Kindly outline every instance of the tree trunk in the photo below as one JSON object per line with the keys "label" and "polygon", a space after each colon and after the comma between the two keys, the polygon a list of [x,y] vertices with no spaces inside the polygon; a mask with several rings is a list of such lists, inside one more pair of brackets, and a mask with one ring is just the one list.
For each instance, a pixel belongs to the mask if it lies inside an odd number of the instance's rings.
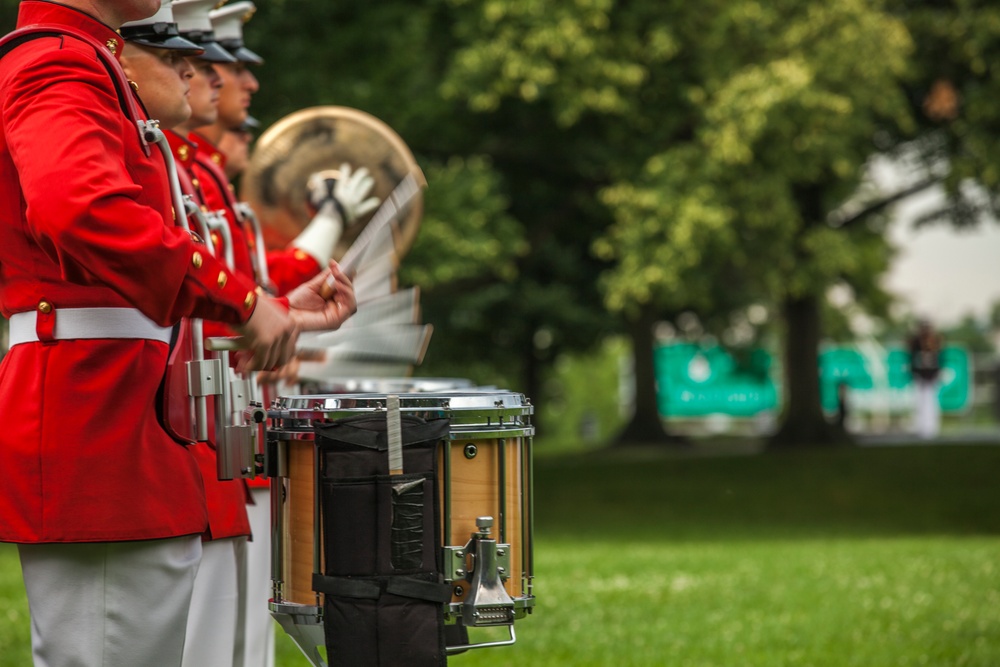
{"label": "tree trunk", "polygon": [[779,430],[770,438],[769,447],[806,447],[818,445],[848,444],[853,441],[841,425],[828,422],[821,408],[819,374],[820,308],[819,297],[814,294],[796,298],[788,297],[783,305],[783,312],[786,328],[786,337],[784,345],[785,406]]}
{"label": "tree trunk", "polygon": [[627,328],[632,341],[635,389],[633,417],[616,438],[614,444],[619,445],[649,444],[660,445],[677,445],[688,442],[685,438],[671,435],[666,432],[658,409],[655,371],[653,361],[653,348],[654,342],[653,327],[658,318],[655,312],[650,308],[644,308],[638,317],[627,321]]}

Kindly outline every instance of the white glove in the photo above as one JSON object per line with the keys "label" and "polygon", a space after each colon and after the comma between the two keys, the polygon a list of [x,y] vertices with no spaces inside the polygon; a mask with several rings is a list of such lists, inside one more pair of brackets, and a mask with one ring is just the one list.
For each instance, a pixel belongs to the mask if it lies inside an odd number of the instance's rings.
{"label": "white glove", "polygon": [[374,180],[365,166],[353,173],[349,164],[345,163],[341,165],[339,174],[331,170],[320,171],[311,175],[307,185],[310,195],[310,201],[319,212],[330,201],[348,226],[379,205],[380,199],[374,196],[368,197],[374,185]]}
{"label": "white glove", "polygon": [[345,220],[348,225],[378,206],[381,200],[376,197],[367,197],[375,183],[365,167],[352,174],[350,165],[345,163],[341,167],[340,172],[326,170],[314,173],[309,178],[307,185],[310,203],[317,209],[317,214],[301,234],[292,241],[291,245],[308,253],[322,268],[327,265],[343,232]]}
{"label": "white glove", "polygon": [[307,253],[314,258],[320,267],[325,267],[332,257],[335,248],[343,232],[344,225],[339,214],[333,204],[333,200],[329,199],[322,206],[319,211],[301,233],[292,241],[290,245]]}

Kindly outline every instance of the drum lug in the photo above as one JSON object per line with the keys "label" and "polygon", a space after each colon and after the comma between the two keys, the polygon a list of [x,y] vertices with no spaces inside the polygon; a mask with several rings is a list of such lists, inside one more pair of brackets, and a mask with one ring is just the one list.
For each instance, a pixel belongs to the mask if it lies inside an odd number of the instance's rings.
{"label": "drum lug", "polygon": [[288,462],[287,441],[279,439],[279,434],[273,431],[267,431],[266,435],[265,476],[273,478],[278,477],[288,477]]}
{"label": "drum lug", "polygon": [[466,566],[466,551],[465,547],[445,546],[443,549],[443,556],[444,570],[443,575],[446,582],[453,582],[465,578]]}
{"label": "drum lug", "polygon": [[511,571],[510,545],[506,544],[497,544],[496,561],[499,575],[501,579],[505,581],[509,578],[509,574]]}

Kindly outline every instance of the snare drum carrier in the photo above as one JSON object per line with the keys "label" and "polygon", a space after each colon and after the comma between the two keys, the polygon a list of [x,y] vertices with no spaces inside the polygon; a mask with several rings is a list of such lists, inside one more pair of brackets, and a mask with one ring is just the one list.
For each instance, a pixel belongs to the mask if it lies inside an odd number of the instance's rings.
{"label": "snare drum carrier", "polygon": [[[532,407],[521,393],[473,389],[453,392],[386,394],[325,394],[279,398],[268,412],[266,467],[271,479],[272,519],[272,614],[315,665],[444,665],[448,654],[474,648],[515,643],[514,621],[533,611],[532,502]],[[506,627],[509,637],[470,644],[467,629],[491,626]]]}

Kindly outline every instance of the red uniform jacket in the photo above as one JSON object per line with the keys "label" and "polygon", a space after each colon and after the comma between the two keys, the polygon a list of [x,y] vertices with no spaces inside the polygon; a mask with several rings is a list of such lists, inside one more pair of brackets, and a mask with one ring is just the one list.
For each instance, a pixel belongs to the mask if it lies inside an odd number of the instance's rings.
{"label": "red uniform jacket", "polygon": [[[236,270],[256,280],[252,257],[256,256],[255,237],[252,230],[245,228],[235,212],[236,200],[224,170],[226,157],[210,141],[193,132],[188,138],[198,149],[190,172],[198,184],[206,205],[211,210],[223,209],[229,222],[234,244],[234,262]],[[315,260],[306,253],[296,249],[268,254],[267,258],[270,277],[279,294],[283,295],[306,280],[316,275],[320,270]],[[251,488],[267,488],[270,482],[259,477],[246,482]],[[206,335],[226,335],[226,332],[206,327]]]}
{"label": "red uniform jacket", "polygon": [[[209,210],[223,210],[229,224],[234,246],[233,251],[235,270],[239,273],[252,279],[255,275],[251,253],[250,240],[253,236],[247,234],[242,223],[237,216],[234,209],[234,199],[229,182],[225,175],[223,168],[225,158],[221,152],[205,139],[193,132],[188,138],[197,148],[191,167],[192,176],[197,179],[205,204]],[[219,257],[224,256],[220,250]]]}
{"label": "red uniform jacket", "polygon": [[[246,257],[236,259],[236,267],[239,271],[244,265],[252,265],[251,257],[256,251],[254,234],[240,224],[234,211],[236,200],[224,171],[225,155],[203,137],[195,133],[189,137],[199,148],[193,172],[201,183],[209,209],[224,208],[231,225],[235,241],[237,232],[243,237]],[[322,269],[311,255],[296,248],[269,251],[266,256],[269,276],[279,295],[283,295],[319,273]]]}
{"label": "red uniform jacket", "polygon": [[63,307],[132,307],[164,327],[188,315],[236,324],[247,320],[256,304],[253,282],[229,272],[173,223],[163,159],[156,149],[147,157],[133,122],[122,112],[113,82],[95,50],[105,48],[119,54],[123,46],[120,35],[82,12],[56,4],[27,0],[20,4],[18,27],[39,23],[71,25],[93,37],[96,44],[69,37],[44,37],[25,42],[0,60],[0,312],[7,317],[17,312],[38,311],[40,341],[15,345],[0,364],[0,471],[0,540],[26,543],[140,540],[204,533],[207,523],[203,482],[192,452],[169,437],[156,418],[156,399],[168,352],[167,344],[139,339],[52,340],[51,327]]}
{"label": "red uniform jacket", "polygon": [[266,258],[270,278],[276,289],[278,294],[284,295],[299,285],[318,274],[323,267],[320,267],[315,258],[299,248],[290,247],[282,250],[273,250],[268,252]]}
{"label": "red uniform jacket", "polygon": [[[218,479],[213,427],[214,421],[214,410],[209,413],[210,443],[198,443],[189,447],[198,462],[205,487],[209,522],[209,528],[203,537],[208,540],[250,535],[251,531],[246,507],[249,497],[246,482],[241,479],[225,480]],[[196,146],[171,130],[165,134],[172,148],[183,194],[192,196],[200,206],[204,202],[200,190],[190,172],[195,158]],[[192,223],[192,230],[197,227]]]}

